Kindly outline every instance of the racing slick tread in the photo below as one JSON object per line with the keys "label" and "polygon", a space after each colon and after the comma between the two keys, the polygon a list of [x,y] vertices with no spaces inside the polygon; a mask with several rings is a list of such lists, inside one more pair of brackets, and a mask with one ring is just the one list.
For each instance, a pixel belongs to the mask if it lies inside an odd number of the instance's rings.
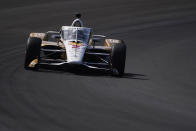
{"label": "racing slick tread", "polygon": [[120,43],[113,43],[112,45],[111,58],[112,70],[115,69],[117,69],[118,73],[119,74],[116,74],[112,72],[113,75],[118,76],[122,76],[124,73],[125,66],[126,54],[126,46],[124,42],[123,41]]}
{"label": "racing slick tread", "polygon": [[27,42],[26,49],[25,59],[24,66],[25,69],[36,69],[36,67],[32,68],[33,67],[29,67],[30,62],[35,59],[38,59],[39,62],[40,52],[40,51],[42,40],[39,38],[33,37],[29,37]]}

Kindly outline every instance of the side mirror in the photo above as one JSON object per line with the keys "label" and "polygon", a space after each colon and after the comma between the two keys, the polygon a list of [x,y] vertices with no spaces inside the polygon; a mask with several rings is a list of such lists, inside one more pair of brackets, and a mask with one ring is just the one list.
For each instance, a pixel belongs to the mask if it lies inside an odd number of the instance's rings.
{"label": "side mirror", "polygon": [[59,35],[52,35],[51,37],[55,39],[60,39],[62,37]]}
{"label": "side mirror", "polygon": [[93,35],[93,42],[99,42],[107,37],[103,35]]}

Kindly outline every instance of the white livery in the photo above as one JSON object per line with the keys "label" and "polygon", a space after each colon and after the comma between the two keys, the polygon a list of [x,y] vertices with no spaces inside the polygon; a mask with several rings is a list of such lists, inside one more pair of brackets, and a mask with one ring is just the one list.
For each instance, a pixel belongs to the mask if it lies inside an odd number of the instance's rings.
{"label": "white livery", "polygon": [[78,66],[82,66],[95,69],[111,71],[112,74],[118,76],[122,76],[124,72],[126,55],[126,46],[123,40],[109,39],[102,35],[93,35],[92,29],[83,26],[83,23],[80,18],[81,14],[76,14],[77,19],[74,20],[71,26],[62,26],[60,31],[49,31],[45,33],[31,33],[27,42],[24,65],[25,69],[37,69],[42,67],[42,65],[48,65],[65,66],[69,65]]}

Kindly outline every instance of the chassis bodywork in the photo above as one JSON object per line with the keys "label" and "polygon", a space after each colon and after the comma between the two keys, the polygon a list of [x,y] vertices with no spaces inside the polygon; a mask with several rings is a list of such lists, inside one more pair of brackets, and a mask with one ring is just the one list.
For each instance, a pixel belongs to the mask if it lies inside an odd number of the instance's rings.
{"label": "chassis bodywork", "polygon": [[[88,41],[78,41],[77,39],[71,40],[67,40],[63,39],[60,32],[50,31],[49,32],[43,33],[32,33],[30,34],[30,38],[37,37],[35,38],[40,38],[42,41],[40,50],[40,54],[39,61],[33,60],[29,65],[29,66],[42,65],[73,65],[77,65],[84,66],[89,68],[105,70],[112,70],[111,58],[112,46],[115,43],[119,43],[123,42],[121,40],[109,39],[105,39],[105,36],[97,35],[93,36],[91,31],[89,32],[89,36]],[[73,28],[71,29],[78,28],[76,29],[82,28],[86,28],[84,27],[61,27],[64,28]],[[102,45],[96,45],[97,40],[98,41],[102,41]]]}

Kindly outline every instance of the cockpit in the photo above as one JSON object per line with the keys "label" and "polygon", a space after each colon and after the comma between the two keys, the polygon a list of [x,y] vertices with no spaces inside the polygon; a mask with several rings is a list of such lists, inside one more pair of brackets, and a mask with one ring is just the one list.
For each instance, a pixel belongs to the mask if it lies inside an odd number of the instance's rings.
{"label": "cockpit", "polygon": [[77,27],[63,26],[61,32],[61,37],[63,40],[70,41],[77,41],[77,42],[79,41],[84,43],[88,43],[91,36],[91,28],[81,27]]}

